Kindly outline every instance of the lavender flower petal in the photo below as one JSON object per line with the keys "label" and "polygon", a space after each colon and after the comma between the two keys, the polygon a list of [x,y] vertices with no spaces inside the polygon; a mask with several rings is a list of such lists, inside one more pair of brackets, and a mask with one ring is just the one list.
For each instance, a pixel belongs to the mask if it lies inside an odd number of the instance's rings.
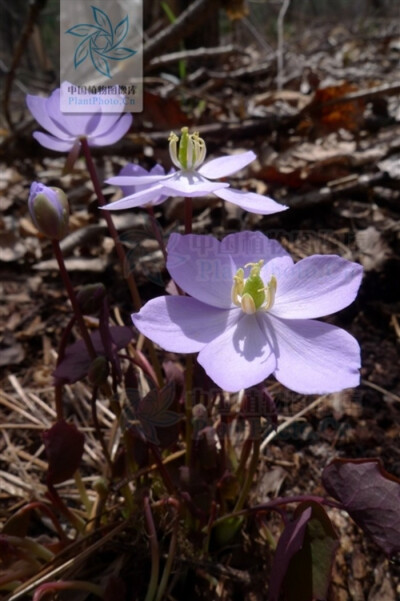
{"label": "lavender flower petal", "polygon": [[225,201],[228,201],[240,207],[245,210],[256,214],[267,215],[287,210],[289,207],[278,203],[269,197],[251,192],[229,188],[230,189],[225,189],[216,191],[215,194]]}
{"label": "lavender flower petal", "polygon": [[212,182],[198,176],[196,176],[190,173],[179,172],[170,179],[164,182],[164,187],[169,193],[181,195],[187,197],[203,196],[229,186],[229,183],[217,182]]}
{"label": "lavender flower petal", "polygon": [[100,136],[96,129],[89,137],[89,145],[94,146],[101,146],[112,145],[118,141],[126,134],[130,127],[133,119],[131,114],[125,114],[121,117],[119,117],[117,121],[109,131],[101,135]]}
{"label": "lavender flower petal", "polygon": [[39,124],[51,134],[57,137],[65,137],[65,130],[59,127],[52,119],[48,112],[47,106],[46,106],[48,99],[40,96],[31,95],[27,95],[26,100],[27,105],[29,109],[33,116]]}
{"label": "lavender flower petal", "polygon": [[238,312],[234,313],[209,306],[193,298],[177,296],[165,296],[153,299],[144,305],[140,311],[132,315],[132,320],[135,326],[146,336],[167,350],[174,352],[190,353],[200,351],[208,343],[225,331],[226,327],[232,327]]}
{"label": "lavender flower petal", "polygon": [[293,265],[293,260],[280,243],[275,240],[269,238],[260,232],[243,231],[245,232],[230,234],[221,240],[219,252],[223,255],[230,254],[235,266],[235,271],[248,263],[256,262],[263,258],[265,264],[261,271],[261,275],[264,280],[268,280],[273,275],[277,276],[281,271],[285,271],[291,265]]}
{"label": "lavender flower petal", "polygon": [[151,203],[155,197],[159,197],[164,190],[163,186],[160,184],[156,184],[151,186],[132,195],[126,197],[118,201],[113,202],[101,207],[104,210],[122,210],[146,205]]}
{"label": "lavender flower petal", "polygon": [[73,147],[73,141],[64,141],[58,138],[56,138],[48,134],[38,131],[33,133],[33,137],[44,147],[52,150],[57,151],[63,152],[68,151]]}
{"label": "lavender flower petal", "polygon": [[120,175],[112,177],[106,180],[106,183],[121,186],[119,187],[127,186],[150,185],[150,184],[163,183],[172,177],[174,173],[166,175],[152,175],[148,174],[131,176],[129,175]]}
{"label": "lavender flower petal", "polygon": [[170,237],[167,248],[168,252],[167,267],[174,281],[186,292],[195,298],[214,307],[225,308],[230,308],[234,306],[231,300],[231,290],[236,269],[229,255],[220,253],[220,242],[212,236],[188,235],[181,235],[173,233]]}
{"label": "lavender flower petal", "polygon": [[[44,147],[63,152],[72,149],[77,140],[83,136],[87,137],[89,146],[99,146],[112,144],[119,140],[128,130],[132,122],[132,115],[119,113],[113,114],[103,113],[100,107],[92,113],[62,113],[60,107],[60,89],[56,89],[47,99],[39,96],[27,95],[26,101],[28,107],[40,125],[49,132],[50,136],[41,132],[35,132],[34,136]],[[70,86],[69,82],[63,82],[61,86]],[[120,112],[123,105],[119,104]]]}
{"label": "lavender flower petal", "polygon": [[290,389],[303,394],[323,394],[342,390],[346,388],[358,386],[360,379],[359,371],[360,365],[360,349],[356,340],[344,330],[322,322],[311,320],[283,320],[266,313],[264,313],[264,330],[266,335],[273,337],[272,343],[277,360],[277,366],[274,375],[281,383]]}
{"label": "lavender flower petal", "polygon": [[363,271],[361,265],[350,262],[338,256],[332,255],[314,255],[300,261],[279,275],[275,306],[271,310],[272,314],[285,319],[308,318],[316,318],[334,313],[351,304],[355,298],[361,282]]}
{"label": "lavender flower petal", "polygon": [[220,157],[209,161],[200,167],[198,171],[204,177],[211,179],[216,179],[228,176],[236,172],[245,167],[254,160],[256,159],[255,153],[249,150],[248,152],[227,156]]}
{"label": "lavender flower petal", "polygon": [[272,373],[276,366],[276,358],[269,341],[254,315],[246,315],[239,312],[240,317],[234,326],[225,330],[220,336],[208,344],[199,352],[198,361],[216,384],[229,392],[235,392],[243,388],[247,388],[261,382]]}

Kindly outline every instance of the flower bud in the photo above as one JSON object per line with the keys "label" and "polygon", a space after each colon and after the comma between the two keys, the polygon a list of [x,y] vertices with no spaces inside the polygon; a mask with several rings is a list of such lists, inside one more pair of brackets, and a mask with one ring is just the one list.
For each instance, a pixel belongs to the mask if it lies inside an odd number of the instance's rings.
{"label": "flower bud", "polygon": [[53,240],[61,240],[68,232],[69,207],[67,198],[64,192],[59,188],[53,187],[49,187],[37,182],[33,182],[31,186],[28,202],[29,211],[33,222],[37,229],[46,237]]}
{"label": "flower bud", "polygon": [[101,283],[97,283],[93,284],[89,284],[80,289],[77,295],[77,299],[82,313],[86,315],[92,315],[98,313],[103,303],[105,297],[106,291],[105,286]]}

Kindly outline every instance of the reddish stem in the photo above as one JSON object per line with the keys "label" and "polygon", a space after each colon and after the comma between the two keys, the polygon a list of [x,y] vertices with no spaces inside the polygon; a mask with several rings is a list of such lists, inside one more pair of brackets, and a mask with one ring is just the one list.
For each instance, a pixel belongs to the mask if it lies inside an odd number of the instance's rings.
{"label": "reddish stem", "polygon": [[184,214],[185,230],[185,234],[191,234],[192,232],[192,227],[193,209],[192,198],[190,197],[185,197],[184,202]]}
{"label": "reddish stem", "polygon": [[96,358],[97,355],[82,315],[78,301],[66,268],[63,255],[58,240],[52,240],[53,248],[59,267],[61,276],[65,286],[72,305],[73,310],[83,339],[85,343],[88,353],[92,360]]}
{"label": "reddish stem", "polygon": [[[135,311],[139,311],[141,307],[141,299],[135,281],[131,272],[127,270],[127,261],[125,252],[123,246],[120,241],[118,233],[113,222],[112,217],[108,210],[106,210],[101,212],[107,224],[111,236],[113,240],[118,257],[126,278],[133,302]],[[86,138],[82,137],[81,142],[82,148],[89,174],[95,190],[100,206],[104,206],[106,203],[91,154],[89,145]]]}

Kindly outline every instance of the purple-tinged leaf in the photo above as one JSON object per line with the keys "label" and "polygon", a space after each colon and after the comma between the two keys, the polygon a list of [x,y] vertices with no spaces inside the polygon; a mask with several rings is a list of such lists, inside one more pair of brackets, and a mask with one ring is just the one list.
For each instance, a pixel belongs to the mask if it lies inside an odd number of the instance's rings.
{"label": "purple-tinged leaf", "polygon": [[64,421],[60,420],[54,424],[51,428],[43,432],[42,436],[48,461],[47,484],[53,485],[64,481],[72,477],[75,472],[79,467],[84,447],[84,436],[75,426]]}
{"label": "purple-tinged leaf", "polygon": [[[127,411],[129,419],[133,421],[137,421],[144,438],[153,445],[169,446],[177,437],[177,430],[175,427],[183,417],[174,411],[169,410],[175,399],[175,387],[173,382],[171,382],[160,389],[152,389],[145,397],[135,404],[136,391],[127,390],[127,394],[133,405]],[[171,429],[171,437],[167,435],[167,440],[160,440],[162,430],[167,432]]]}
{"label": "purple-tinged leaf", "polygon": [[275,554],[270,578],[269,601],[278,601],[283,582],[291,560],[294,555],[302,548],[304,540],[307,524],[311,517],[312,513],[311,507],[308,507],[297,519],[289,523],[285,528],[279,540]]}
{"label": "purple-tinged leaf", "polygon": [[304,502],[296,508],[295,515],[301,515],[311,507],[312,513],[311,517],[307,523],[302,547],[292,558],[284,579],[283,587],[285,591],[287,601],[313,601],[317,599],[321,601],[326,601],[327,597],[334,557],[339,543],[336,534],[329,518],[322,506],[314,502]]}
{"label": "purple-tinged leaf", "polygon": [[400,551],[400,480],[384,470],[380,459],[364,459],[352,460],[335,458],[324,470],[322,476],[323,485],[330,495],[341,502],[345,509],[360,528],[373,539],[376,544],[389,556]]}
{"label": "purple-tinged leaf", "polygon": [[[53,373],[56,384],[69,383],[73,383],[85,377],[87,374],[92,361],[87,351],[86,346],[83,340],[79,340],[66,348],[65,355]],[[111,337],[118,350],[124,348],[131,341],[133,336],[131,328],[124,326],[114,326],[109,328]],[[90,335],[95,350],[98,355],[105,356],[106,354],[99,330]]]}
{"label": "purple-tinged leaf", "polygon": [[[127,465],[127,456],[135,462],[140,470],[141,469],[149,465],[150,459],[149,446],[143,438],[143,433],[135,425],[126,430],[124,438],[124,461]],[[127,471],[125,466],[124,476],[126,475]],[[120,475],[116,474],[116,477],[123,477]]]}

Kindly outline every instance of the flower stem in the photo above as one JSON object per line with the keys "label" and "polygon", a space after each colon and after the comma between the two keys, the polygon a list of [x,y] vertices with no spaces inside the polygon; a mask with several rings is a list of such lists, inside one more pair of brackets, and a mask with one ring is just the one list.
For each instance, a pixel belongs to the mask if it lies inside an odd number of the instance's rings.
{"label": "flower stem", "polygon": [[246,500],[252,485],[258,462],[260,450],[260,446],[261,442],[259,438],[253,442],[253,451],[248,470],[246,476],[245,481],[239,496],[238,500],[234,509],[234,512],[241,510]]}
{"label": "flower stem", "polygon": [[178,534],[179,520],[178,512],[176,507],[174,506],[176,513],[173,522],[170,543],[167,558],[156,596],[155,601],[162,601],[168,582],[176,552]]}
{"label": "flower stem", "polygon": [[44,595],[51,591],[55,592],[65,590],[81,590],[89,592],[94,594],[99,597],[104,598],[104,592],[102,588],[98,585],[89,582],[83,581],[58,581],[54,582],[50,582],[40,585],[36,590],[32,601],[40,601]]}
{"label": "flower stem", "polygon": [[192,232],[193,207],[192,198],[190,197],[185,197],[184,200],[184,214],[185,230],[185,234],[191,234]]}
{"label": "flower stem", "polygon": [[214,528],[225,520],[236,517],[260,513],[264,513],[268,511],[277,511],[281,513],[280,508],[289,504],[296,503],[313,502],[333,508],[343,510],[344,508],[341,503],[322,497],[314,495],[297,495],[292,497],[279,497],[270,501],[244,509],[236,510],[229,514],[226,514],[216,519],[213,523]]}
{"label": "flower stem", "polygon": [[244,442],[242,448],[240,458],[239,465],[236,472],[236,476],[240,481],[245,471],[245,467],[251,450],[252,444],[252,440],[248,437]]}
{"label": "flower stem", "polygon": [[63,398],[63,384],[55,384],[55,404],[57,421],[61,421],[64,419]]}
{"label": "flower stem", "polygon": [[54,553],[39,543],[31,539],[26,537],[22,538],[22,537],[5,534],[2,534],[3,544],[7,544],[23,550],[37,558],[49,562],[54,559]]}
{"label": "flower stem", "polygon": [[192,416],[193,372],[193,355],[187,355],[186,358],[185,383],[185,405],[186,427],[186,460],[185,462],[187,466],[190,465],[192,448],[192,439],[193,433],[192,420]]}
{"label": "flower stem", "polygon": [[[142,305],[140,295],[132,272],[126,268],[128,264],[123,246],[120,241],[118,233],[113,222],[111,214],[107,210],[102,212],[104,218],[107,224],[108,229],[113,240],[118,257],[125,277],[127,281],[130,293],[135,311],[138,312]],[[106,204],[97,173],[86,137],[82,137],[81,142],[82,148],[88,171],[96,193],[100,206],[104,206]],[[163,378],[161,368],[152,342],[147,339],[147,344],[153,365],[156,372],[159,385],[163,386]]]}
{"label": "flower stem", "polygon": [[57,517],[50,507],[48,507],[45,503],[38,501],[34,501],[29,503],[19,510],[15,515],[21,516],[35,509],[45,514],[51,521],[61,541],[65,544],[69,542],[67,537],[63,530],[61,525]]}
{"label": "flower stem", "polygon": [[97,412],[96,398],[98,390],[97,386],[93,388],[91,399],[91,406],[92,418],[96,434],[99,441],[101,445],[106,462],[109,469],[110,475],[112,472],[112,463],[110,455],[105,441],[101,429],[98,419]]}
{"label": "flower stem", "polygon": [[83,481],[78,469],[74,474],[74,478],[79,494],[82,503],[89,517],[92,509],[92,503],[89,498]]}
{"label": "flower stem", "polygon": [[58,240],[52,240],[53,249],[59,266],[61,276],[67,291],[80,331],[89,355],[92,360],[96,358],[97,355],[82,315],[77,298],[67,271],[61,249]]}
{"label": "flower stem", "polygon": [[150,546],[151,550],[151,571],[150,580],[146,596],[144,601],[153,601],[157,591],[159,572],[159,548],[155,526],[150,505],[149,496],[144,496],[144,509],[145,517],[149,533]]}
{"label": "flower stem", "polygon": [[[97,196],[100,206],[104,206],[106,204],[97,173],[87,140],[84,136],[81,140],[82,149],[85,157],[87,168]],[[103,211],[102,215],[106,221],[109,231],[114,243],[117,254],[123,270],[125,273],[127,264],[126,255],[123,246],[120,241],[118,233],[113,222],[111,214],[107,211]],[[127,280],[135,311],[139,311],[141,307],[141,300],[135,280],[132,273],[129,271],[124,274]]]}
{"label": "flower stem", "polygon": [[80,533],[84,532],[85,526],[85,522],[75,513],[67,507],[52,484],[48,482],[47,485],[48,491],[47,496],[51,501],[54,507],[56,507],[71,523],[76,530]]}
{"label": "flower stem", "polygon": [[154,457],[157,467],[169,494],[173,494],[175,491],[175,487],[172,481],[168,471],[166,467],[163,462],[160,452],[157,446],[151,443],[147,443]]}
{"label": "flower stem", "polygon": [[147,206],[147,210],[150,220],[151,225],[154,235],[154,236],[158,243],[161,251],[163,255],[165,263],[167,260],[167,254],[166,249],[162,235],[159,228],[157,220],[154,213],[154,209],[152,205]]}
{"label": "flower stem", "polygon": [[[75,314],[73,315],[64,330],[62,334],[61,339],[59,344],[57,361],[56,365],[58,367],[64,358],[66,349],[71,332],[76,320]],[[63,392],[64,384],[56,381],[55,386],[55,400],[57,420],[59,421],[63,420],[64,416],[63,403]]]}

